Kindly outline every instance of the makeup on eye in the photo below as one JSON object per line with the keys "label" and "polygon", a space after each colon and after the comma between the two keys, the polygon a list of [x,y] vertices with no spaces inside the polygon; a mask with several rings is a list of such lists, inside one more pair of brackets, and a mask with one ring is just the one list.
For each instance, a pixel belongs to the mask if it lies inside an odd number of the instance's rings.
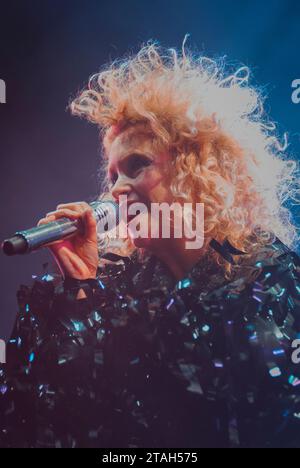
{"label": "makeup on eye", "polygon": [[[127,176],[133,177],[142,169],[152,164],[153,160],[149,157],[142,154],[134,153],[127,156],[120,161],[119,164],[122,168]],[[112,173],[109,177],[110,183],[114,185],[118,178],[118,173]]]}
{"label": "makeup on eye", "polygon": [[125,163],[127,168],[127,172],[132,175],[137,171],[142,168],[150,165],[153,162],[148,157],[140,154],[132,154],[127,158]]}

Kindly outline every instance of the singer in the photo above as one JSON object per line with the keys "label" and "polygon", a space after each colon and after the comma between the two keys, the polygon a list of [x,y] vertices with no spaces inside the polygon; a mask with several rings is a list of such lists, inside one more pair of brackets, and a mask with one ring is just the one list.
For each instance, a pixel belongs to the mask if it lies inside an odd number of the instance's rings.
{"label": "singer", "polygon": [[[287,141],[279,142],[274,124],[265,116],[261,92],[250,85],[248,67],[229,72],[224,61],[195,56],[183,44],[182,51],[163,48],[150,41],[136,54],[111,64],[90,79],[88,86],[70,104],[72,113],[98,125],[103,143],[103,184],[99,200],[112,200],[118,204],[125,194],[129,204],[142,203],[150,210],[129,218],[128,238],[118,239],[113,232],[97,234],[97,224],[90,206],[84,202],[62,203],[38,222],[43,225],[64,217],[82,220],[85,230],[70,238],[47,245],[61,272],[50,272],[31,286],[21,286],[18,293],[20,311],[7,353],[7,363],[0,375],[0,442],[5,447],[98,447],[147,448],[254,447],[300,447],[300,366],[292,362],[292,344],[300,332],[300,259],[294,251],[299,233],[285,202],[299,200],[298,165],[286,156]],[[187,250],[185,236],[151,237],[152,203],[204,203],[204,242],[202,248]],[[149,235],[139,236],[136,228],[147,216]]]}

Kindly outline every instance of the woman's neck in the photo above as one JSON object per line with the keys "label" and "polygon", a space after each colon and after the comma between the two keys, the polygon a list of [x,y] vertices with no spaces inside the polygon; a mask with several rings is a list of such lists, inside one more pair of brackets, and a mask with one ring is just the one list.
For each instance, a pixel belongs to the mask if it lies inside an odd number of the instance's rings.
{"label": "woman's neck", "polygon": [[181,239],[174,239],[172,243],[168,242],[168,248],[164,249],[160,249],[160,251],[153,252],[168,268],[173,275],[177,280],[181,280],[193,267],[196,264],[200,261],[201,257],[203,257],[206,250],[204,246],[198,249],[186,249],[185,244]]}

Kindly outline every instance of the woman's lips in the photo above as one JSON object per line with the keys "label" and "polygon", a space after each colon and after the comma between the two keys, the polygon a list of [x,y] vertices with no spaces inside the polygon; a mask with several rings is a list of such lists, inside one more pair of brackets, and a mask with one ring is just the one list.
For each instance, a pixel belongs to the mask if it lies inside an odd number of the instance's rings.
{"label": "woman's lips", "polygon": [[121,219],[123,219],[126,224],[127,224],[139,214],[138,209],[137,212],[134,214],[129,214],[129,207],[133,204],[137,203],[138,202],[133,202],[129,203],[128,201],[127,206],[125,205],[124,204],[121,208]]}
{"label": "woman's lips", "polygon": [[142,213],[144,213],[144,211],[139,209],[137,206],[137,209],[133,211],[135,211],[135,213],[134,214],[130,214],[128,213],[129,209],[129,208],[128,206],[127,215],[127,219],[128,223],[138,216]]}
{"label": "woman's lips", "polygon": [[138,214],[138,213],[134,215],[128,215],[127,218],[127,223],[130,223]]}
{"label": "woman's lips", "polygon": [[138,211],[134,214],[130,214],[132,215],[127,214],[127,219],[128,223],[132,221],[135,218],[141,214],[141,211],[137,210]]}
{"label": "woman's lips", "polygon": [[[135,211],[134,207],[132,210],[136,213],[132,214],[129,214],[129,209],[131,205],[134,205],[143,202],[135,201],[133,202],[127,202],[127,207],[123,205],[123,211],[122,215],[124,220],[127,221],[127,224],[133,220],[136,217],[141,214],[141,210],[137,207],[139,206],[135,207],[137,208]],[[146,206],[144,203],[143,204]]]}

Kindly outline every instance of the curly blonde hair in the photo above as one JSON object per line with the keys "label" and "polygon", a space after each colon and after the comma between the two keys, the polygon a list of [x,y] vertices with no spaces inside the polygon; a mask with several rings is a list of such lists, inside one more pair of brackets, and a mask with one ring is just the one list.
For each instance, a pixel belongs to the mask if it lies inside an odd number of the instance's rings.
{"label": "curly blonde hair", "polygon": [[[224,58],[213,59],[193,53],[185,48],[186,37],[181,50],[161,48],[157,42],[151,41],[141,47],[138,53],[112,62],[90,78],[87,89],[83,90],[70,104],[72,113],[99,125],[104,149],[111,143],[117,131],[142,123],[147,127],[156,141],[173,155],[174,176],[171,188],[175,198],[184,202],[195,201],[204,203],[205,225],[205,239],[213,238],[221,243],[226,239],[238,249],[251,254],[267,244],[273,243],[276,236],[292,249],[296,244],[298,236],[289,208],[283,205],[287,202],[299,203],[298,167],[296,161],[286,157],[287,141],[286,133],[282,145],[277,135],[276,126],[265,114],[263,92],[256,87],[249,85],[249,67],[243,66],[233,72],[227,71],[227,66]],[[104,161],[101,199],[109,195],[109,188]],[[225,276],[229,277],[233,266],[216,254],[218,265],[224,265]],[[130,253],[134,251],[133,246],[127,243],[125,252]]]}

